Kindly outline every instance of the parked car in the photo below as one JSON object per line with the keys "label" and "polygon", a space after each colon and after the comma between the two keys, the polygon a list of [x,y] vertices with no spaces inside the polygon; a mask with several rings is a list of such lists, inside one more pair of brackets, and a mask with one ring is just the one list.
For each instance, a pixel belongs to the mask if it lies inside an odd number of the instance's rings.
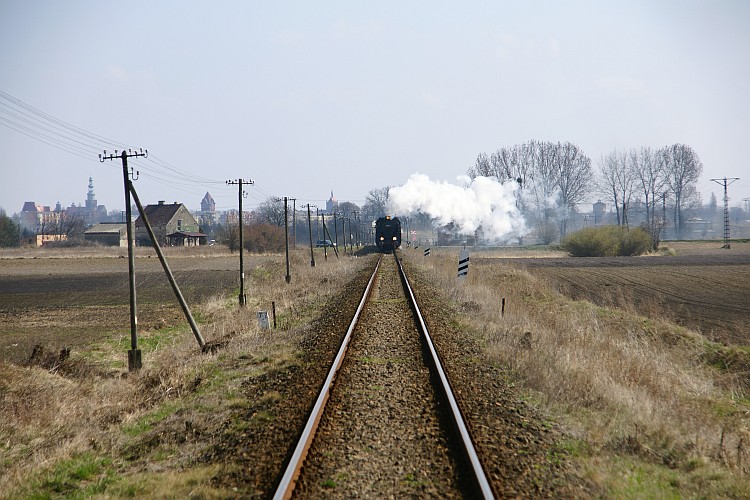
{"label": "parked car", "polygon": [[316,247],[331,247],[336,246],[336,244],[331,242],[331,240],[318,240],[316,243]]}

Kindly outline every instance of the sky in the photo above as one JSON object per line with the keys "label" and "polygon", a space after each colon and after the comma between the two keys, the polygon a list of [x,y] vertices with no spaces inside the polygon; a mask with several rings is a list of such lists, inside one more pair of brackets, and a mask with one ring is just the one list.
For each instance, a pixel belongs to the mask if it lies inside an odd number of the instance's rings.
{"label": "sky", "polygon": [[575,143],[591,158],[595,169],[602,155],[621,149],[687,144],[698,154],[705,168],[697,187],[706,201],[713,191],[721,201],[723,188],[710,178],[739,177],[729,188],[730,206],[743,206],[750,193],[750,170],[744,154],[750,131],[750,2],[742,0],[490,1],[216,1],[0,0],[0,205],[9,215],[20,211],[25,201],[65,207],[85,202],[89,177],[93,178],[97,202],[117,211],[124,209],[123,174],[120,160],[99,162],[98,153],[126,147],[148,149],[148,158],[132,158],[129,164],[140,173],[134,185],[143,203],[180,201],[195,211],[208,190],[221,210],[237,207],[238,187],[225,185],[225,180],[252,179],[244,205],[251,207],[277,195],[322,207],[332,191],[336,199],[362,204],[371,189],[402,185],[415,173],[451,183],[473,166],[477,155],[532,140]]}

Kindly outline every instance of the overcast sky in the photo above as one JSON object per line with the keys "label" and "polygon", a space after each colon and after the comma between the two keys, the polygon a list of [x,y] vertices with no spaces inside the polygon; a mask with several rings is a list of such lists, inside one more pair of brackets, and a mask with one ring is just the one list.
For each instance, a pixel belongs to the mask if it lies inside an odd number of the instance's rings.
{"label": "overcast sky", "polygon": [[[288,196],[322,206],[332,190],[338,200],[362,204],[369,189],[403,184],[415,172],[451,182],[473,165],[477,154],[534,140],[575,142],[597,165],[601,156],[613,150],[684,143],[696,150],[705,167],[698,187],[706,201],[713,190],[721,201],[721,188],[710,177],[742,177],[729,188],[732,207],[750,196],[750,161],[744,152],[750,138],[750,2],[742,0],[694,1],[380,1],[376,2],[330,1],[77,1],[0,0],[0,139],[0,205],[10,214],[20,211],[25,200],[44,205],[84,203],[89,175],[93,177],[98,202],[113,210],[124,207],[121,163],[97,161],[100,149],[148,148],[150,159],[131,162],[142,174],[135,184],[142,202],[181,201],[194,210],[207,190],[215,197],[219,210],[237,207],[237,189],[223,184],[228,179],[254,179],[246,203],[252,206],[272,196]],[[63,121],[54,126],[36,110]]]}

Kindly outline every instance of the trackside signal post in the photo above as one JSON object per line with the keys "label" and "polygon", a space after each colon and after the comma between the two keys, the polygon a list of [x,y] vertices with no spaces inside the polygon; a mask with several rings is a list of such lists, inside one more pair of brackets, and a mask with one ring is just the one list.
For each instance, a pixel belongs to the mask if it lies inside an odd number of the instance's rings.
{"label": "trackside signal post", "polygon": [[246,296],[244,290],[244,277],[243,250],[243,222],[244,224],[242,201],[247,195],[243,190],[243,185],[253,185],[254,181],[250,179],[246,180],[240,179],[231,181],[227,179],[226,184],[229,185],[239,185],[239,249],[240,271],[240,283],[239,302],[240,306],[246,306]]}
{"label": "trackside signal post", "polygon": [[[137,346],[137,317],[136,298],[135,277],[134,240],[132,232],[132,215],[130,191],[130,181],[129,176],[133,176],[132,168],[128,171],[127,159],[130,157],[147,157],[148,152],[141,149],[133,154],[132,150],[124,151],[119,155],[122,161],[125,196],[126,214],[126,228],[128,244],[129,287],[130,303],[131,348],[128,352],[128,364],[130,372],[142,368],[141,350]],[[119,157],[116,149],[114,154],[107,155],[106,149],[103,157],[100,153],[99,158],[102,163],[106,160],[113,160]],[[137,179],[138,172],[136,172],[133,180]]]}

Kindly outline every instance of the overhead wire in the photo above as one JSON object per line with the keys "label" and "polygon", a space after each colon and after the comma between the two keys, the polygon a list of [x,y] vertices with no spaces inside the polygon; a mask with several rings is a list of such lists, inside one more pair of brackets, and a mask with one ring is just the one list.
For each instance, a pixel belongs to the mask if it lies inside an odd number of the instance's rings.
{"label": "overhead wire", "polygon": [[[98,162],[97,152],[113,147],[123,150],[130,149],[126,144],[89,131],[53,116],[5,92],[0,89],[0,123],[10,129],[37,141],[83,159],[93,162]],[[193,174],[170,163],[150,153],[147,158],[132,158],[131,165],[139,170],[143,176],[175,190],[198,196],[203,194],[203,190],[208,183],[213,189],[228,188],[224,181]],[[106,162],[108,167],[117,168],[116,165]]]}
{"label": "overhead wire", "polygon": [[[43,111],[5,92],[0,89],[0,124],[32,139],[91,162],[99,162],[97,153],[113,147],[119,150],[126,150],[130,148],[124,143],[84,129]],[[230,200],[231,192],[236,190],[231,186],[227,186],[226,181],[195,174],[179,167],[150,152],[147,157],[132,157],[129,164],[145,178],[175,190],[194,196],[201,196],[208,185],[216,193],[213,197]],[[244,189],[250,200],[257,201],[256,205],[280,197],[267,192],[260,186],[253,184]],[[325,200],[299,200],[304,203],[325,203]],[[116,164],[105,162],[109,168],[119,168]]]}
{"label": "overhead wire", "polygon": [[101,143],[118,146],[122,149],[127,148],[124,144],[90,132],[64,121],[36,108],[5,92],[0,89],[0,97],[32,113],[40,118],[61,128],[66,129],[77,134],[97,141]]}

